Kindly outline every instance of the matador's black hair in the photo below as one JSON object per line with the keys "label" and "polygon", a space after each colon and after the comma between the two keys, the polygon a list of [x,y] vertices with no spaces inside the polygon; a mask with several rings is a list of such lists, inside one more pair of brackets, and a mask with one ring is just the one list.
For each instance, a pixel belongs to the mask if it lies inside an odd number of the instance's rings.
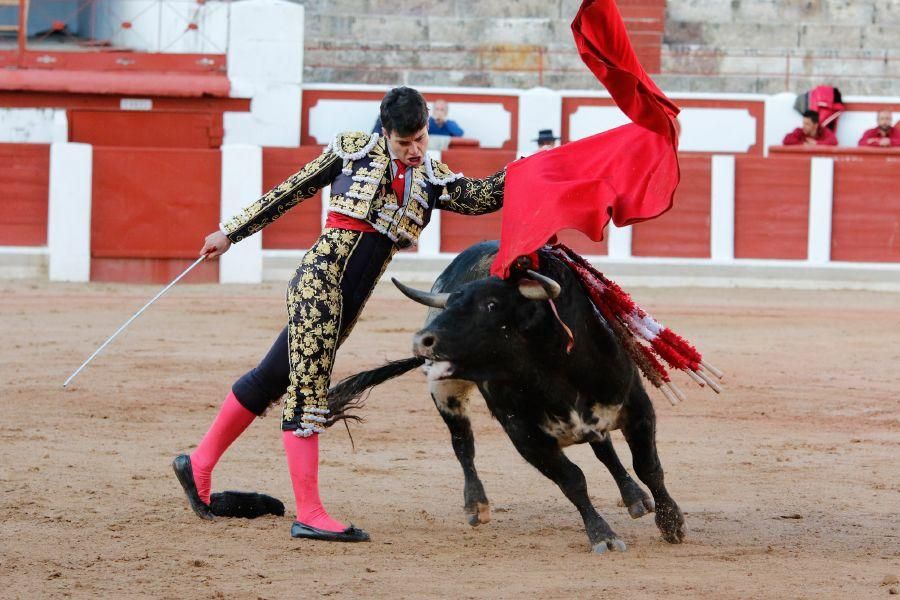
{"label": "matador's black hair", "polygon": [[818,124],[819,122],[819,115],[817,111],[811,110],[807,110],[802,113],[802,116],[810,119],[813,123]]}
{"label": "matador's black hair", "polygon": [[380,114],[382,126],[389,133],[395,133],[401,136],[407,136],[415,133],[424,128],[428,122],[428,111],[426,102],[423,96],[415,89],[403,86],[392,89],[384,97],[380,106]]}

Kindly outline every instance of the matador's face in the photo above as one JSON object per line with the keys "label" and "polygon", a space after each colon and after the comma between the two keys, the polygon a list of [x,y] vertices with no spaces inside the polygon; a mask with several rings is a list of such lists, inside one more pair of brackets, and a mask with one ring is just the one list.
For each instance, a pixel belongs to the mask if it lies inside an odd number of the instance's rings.
{"label": "matador's face", "polygon": [[395,132],[389,132],[384,129],[382,131],[390,146],[391,151],[395,157],[408,166],[415,167],[423,164],[428,145],[428,129],[427,125],[420,130],[410,135],[403,136]]}

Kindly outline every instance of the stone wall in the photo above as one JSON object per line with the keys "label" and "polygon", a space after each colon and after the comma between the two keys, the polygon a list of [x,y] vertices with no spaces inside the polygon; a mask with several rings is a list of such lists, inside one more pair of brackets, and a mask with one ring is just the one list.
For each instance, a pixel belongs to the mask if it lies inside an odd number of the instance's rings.
{"label": "stone wall", "polygon": [[[833,83],[849,94],[900,95],[900,0],[620,0],[619,5],[643,63],[665,89],[683,91],[756,92],[800,91],[821,83]],[[581,0],[292,0],[306,6],[305,82],[472,86],[524,88],[542,85],[552,88],[592,89],[598,86],[574,51],[569,24]]]}
{"label": "stone wall", "polygon": [[731,91],[773,93],[784,91],[801,91],[822,83],[838,86],[845,94],[900,95],[900,0],[668,0],[667,11],[660,83],[667,88],[689,91]]}

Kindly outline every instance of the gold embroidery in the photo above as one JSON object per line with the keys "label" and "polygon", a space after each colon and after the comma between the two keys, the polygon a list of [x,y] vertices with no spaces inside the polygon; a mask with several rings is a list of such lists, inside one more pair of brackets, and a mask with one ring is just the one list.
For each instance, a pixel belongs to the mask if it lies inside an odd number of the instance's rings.
{"label": "gold embroidery", "polygon": [[342,133],[338,138],[338,143],[342,152],[349,155],[357,153],[365,148],[371,140],[372,134],[356,131]]}
{"label": "gold embroidery", "polygon": [[[283,421],[291,424],[307,434],[322,431],[327,417],[327,394],[336,349],[351,330],[360,311],[355,315],[352,323],[342,329],[343,302],[341,292],[341,283],[348,263],[364,233],[338,229],[325,229],[319,239],[305,255],[288,290],[289,338],[290,380],[283,408]],[[382,274],[397,248],[393,248],[381,268]],[[374,278],[369,294],[378,280]]]}
{"label": "gold embroidery", "polygon": [[224,231],[232,242],[237,242],[259,231],[282,216],[285,212],[305,199],[315,195],[321,187],[329,184],[337,174],[335,167],[341,165],[339,157],[327,149],[323,154],[304,166],[297,172],[229,219],[224,224]]}
{"label": "gold embroidery", "polygon": [[502,208],[503,200],[503,191],[505,180],[505,169],[483,179],[463,178],[448,184],[446,188],[450,199],[439,200],[438,205],[440,209],[467,215],[479,215],[493,212]]}

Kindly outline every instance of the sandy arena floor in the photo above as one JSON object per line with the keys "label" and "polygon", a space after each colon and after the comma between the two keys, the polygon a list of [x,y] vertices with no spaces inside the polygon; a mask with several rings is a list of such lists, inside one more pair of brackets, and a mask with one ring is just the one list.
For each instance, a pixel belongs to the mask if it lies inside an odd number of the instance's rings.
{"label": "sandy arena floor", "polygon": [[[290,517],[202,522],[189,509],[169,466],[172,458],[200,440],[232,382],[262,356],[283,323],[283,286],[181,286],[143,316],[64,391],[60,384],[96,346],[160,288],[153,286],[81,285],[5,282],[0,283],[0,598],[162,598],[588,598],[887,598],[900,570],[900,294],[747,290],[631,289],[635,298],[665,323],[697,343],[713,363],[728,372],[727,391],[720,398],[679,378],[689,401],[674,409],[657,395],[658,440],[669,489],[686,514],[689,538],[679,547],[661,542],[651,516],[633,521],[617,503],[617,487],[586,445],[568,451],[585,472],[594,503],[629,546],[626,554],[591,555],[578,514],[556,487],[521,459],[480,401],[476,405],[477,466],[493,504],[493,522],[473,530],[462,513],[462,474],[451,449],[448,432],[426,394],[423,376],[417,371],[385,385],[370,396],[366,424],[354,426],[355,453],[342,427],[323,437],[322,494],[332,515],[355,522],[373,534],[371,544],[345,545],[291,540]],[[405,355],[425,310],[381,286],[338,359],[337,377]],[[275,413],[253,425],[223,458],[213,488],[260,490],[293,502]],[[624,463],[630,464],[627,446],[617,432],[613,439]]]}

